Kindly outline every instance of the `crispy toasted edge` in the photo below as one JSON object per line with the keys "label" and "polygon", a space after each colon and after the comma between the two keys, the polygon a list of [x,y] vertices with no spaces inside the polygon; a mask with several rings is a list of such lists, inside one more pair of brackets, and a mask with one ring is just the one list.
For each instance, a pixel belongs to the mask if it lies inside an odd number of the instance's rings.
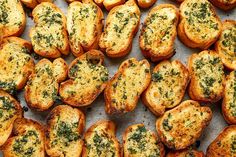
{"label": "crispy toasted edge", "polygon": [[2,90],[0,90],[0,96],[7,97],[13,102],[15,107],[16,107],[16,117],[13,122],[9,127],[9,129],[8,127],[6,131],[5,129],[5,132],[1,134],[0,139],[1,137],[0,144],[0,148],[1,150],[1,146],[4,145],[4,144],[10,136],[12,132],[13,126],[15,119],[20,118],[23,116],[23,111],[21,106],[19,102],[12,96],[6,92]]}
{"label": "crispy toasted edge", "polygon": [[[140,126],[143,127],[143,126],[148,130],[144,125],[145,124],[139,123],[141,124],[136,124],[132,125],[127,128],[126,129],[124,133],[123,131],[123,135],[122,137],[123,141],[124,157],[129,157],[129,153],[127,152],[125,148],[128,140],[127,138],[128,134],[130,131],[131,130],[136,127]],[[160,141],[156,134],[155,133],[151,131],[152,136],[157,142],[159,147],[160,153],[160,157],[164,157],[165,155],[165,151],[164,146]]]}
{"label": "crispy toasted edge", "polygon": [[[224,91],[222,105],[222,110],[223,116],[227,123],[230,124],[234,124],[235,126],[236,122],[236,117],[235,117],[228,115],[227,108],[226,99],[230,99],[226,97],[226,91],[227,93],[225,86],[226,88],[226,84],[233,79],[234,79],[234,74],[236,71],[232,71],[226,78],[226,80],[224,84]],[[236,82],[236,80],[233,81]]]}
{"label": "crispy toasted edge", "polygon": [[204,155],[203,151],[199,151],[194,149],[189,148],[187,149],[176,151],[170,151],[167,155],[166,157],[182,157],[182,155],[187,155],[184,153],[188,153],[189,151],[193,152],[194,157],[204,157]]}
{"label": "crispy toasted edge", "polygon": [[203,50],[208,49],[211,45],[217,41],[222,31],[222,24],[220,19],[216,13],[216,12],[213,6],[211,4],[211,10],[213,11],[214,15],[214,16],[217,20],[219,25],[219,32],[217,36],[211,40],[206,41],[208,42],[199,41],[195,41],[190,39],[185,32],[185,27],[186,21],[182,12],[181,11],[187,1],[191,1],[189,0],[185,0],[180,6],[180,22],[177,28],[177,31],[178,37],[183,44],[191,48],[198,48]]}
{"label": "crispy toasted edge", "polygon": [[236,7],[236,1],[233,1],[235,2],[230,4],[228,3],[229,4],[220,1],[218,0],[209,0],[213,5],[225,11],[231,10],[232,9]]}
{"label": "crispy toasted edge", "polygon": [[77,61],[81,61],[86,60],[86,57],[97,58],[99,59],[99,63],[96,65],[103,65],[104,60],[104,56],[102,52],[101,51],[92,49],[92,50],[89,51],[78,57],[71,62],[69,66],[68,75],[69,79],[65,81],[60,84],[59,93],[63,102],[76,107],[87,106],[91,104],[105,88],[107,84],[107,82],[104,82],[101,86],[99,91],[93,95],[93,97],[89,100],[86,101],[88,102],[79,103],[79,104],[70,99],[72,97],[65,98],[62,93],[64,89],[67,85],[69,85],[73,84],[74,80],[70,74],[69,72],[72,67],[76,64],[77,64]]}
{"label": "crispy toasted edge", "polygon": [[15,120],[13,127],[13,135],[15,136],[10,137],[2,147],[1,145],[1,149],[3,153],[3,156],[12,156],[11,151],[9,151],[12,145],[11,144],[15,139],[18,136],[25,133],[25,128],[26,130],[27,126],[33,126],[35,128],[42,138],[40,142],[42,142],[41,147],[42,145],[42,149],[39,151],[43,153],[43,157],[45,153],[44,142],[45,144],[45,139],[44,128],[42,124],[38,122],[31,119],[21,118],[19,118]]}
{"label": "crispy toasted edge", "polygon": [[[188,70],[186,66],[185,68],[185,64],[184,66],[179,60],[173,60],[172,62],[167,60],[165,60],[161,62],[154,67],[156,68],[154,68],[152,73],[156,72],[163,66],[167,64],[172,64],[170,65],[177,64],[179,65],[182,72],[183,76],[186,76],[184,82],[185,86],[182,88],[183,90],[181,94],[181,98],[178,100],[178,104],[176,106],[170,107],[173,108],[179,105],[183,99],[186,90],[189,82],[190,80],[190,75]],[[144,92],[142,95],[142,100],[143,104],[149,108],[149,109],[154,115],[159,116],[163,115],[167,108],[165,106],[164,112],[157,111],[152,107],[155,106],[159,105],[161,104],[157,104],[151,103],[149,102],[147,96],[147,91],[148,93],[151,89],[152,91],[151,86],[151,82],[148,87]]]}
{"label": "crispy toasted edge", "polygon": [[[220,47],[221,43],[220,45],[221,40],[219,39],[215,44],[215,49],[216,51],[219,55],[222,60],[223,63],[226,68],[230,70],[236,70],[236,65],[234,65],[227,61],[227,59],[224,59],[223,55],[220,53],[221,49],[221,45]],[[225,20],[222,24],[223,24],[223,28],[222,33],[223,31],[228,29],[228,27],[232,27],[228,25],[232,25],[231,24],[236,26],[236,21],[234,20],[230,20],[229,19]]]}
{"label": "crispy toasted edge", "polygon": [[89,138],[94,131],[95,128],[101,126],[101,125],[105,125],[106,127],[105,132],[106,130],[108,134],[112,136],[113,139],[116,152],[120,155],[118,156],[120,157],[122,156],[121,147],[119,142],[117,138],[116,137],[116,126],[114,122],[109,120],[100,120],[96,122],[96,123],[89,127],[87,131],[85,132],[84,137],[85,142],[84,142],[82,154],[83,157],[87,157],[87,149],[85,143],[87,138]]}
{"label": "crispy toasted edge", "polygon": [[[156,62],[162,60],[167,59],[174,55],[175,51],[174,50],[174,42],[177,35],[177,26],[179,19],[179,11],[174,5],[170,4],[160,4],[151,9],[146,17],[143,27],[141,29],[141,33],[139,37],[139,42],[140,48],[144,57],[149,58],[152,60],[150,61]],[[176,18],[175,22],[174,24],[176,28],[173,35],[171,39],[172,44],[171,45],[163,54],[155,54],[149,49],[150,50],[145,50],[145,45],[141,44],[141,37],[144,32],[144,31],[146,28],[147,19],[151,17],[149,16],[158,10],[160,10],[164,8],[170,8],[175,10]]]}
{"label": "crispy toasted edge", "polygon": [[151,1],[146,0],[142,1],[144,0],[137,0],[138,6],[141,8],[145,9],[149,8],[156,3],[157,0],[149,0]]}
{"label": "crispy toasted edge", "polygon": [[[204,50],[197,54],[195,53],[191,55],[188,59],[188,68],[190,75],[191,79],[188,88],[188,94],[191,99],[202,102],[216,102],[220,100],[223,96],[223,90],[219,92],[219,94],[213,97],[206,98],[198,93],[196,92],[200,90],[196,87],[196,82],[197,78],[195,77],[194,76],[193,67],[192,65],[194,64],[193,61],[194,58],[199,56],[207,54],[217,56],[220,58],[218,54],[213,50]],[[225,80],[225,76],[223,76],[222,85],[224,84]],[[223,66],[223,63],[222,64]]]}
{"label": "crispy toasted edge", "polygon": [[[130,58],[121,63],[118,70],[115,74],[109,81],[104,91],[105,106],[105,110],[107,114],[111,114],[122,113],[130,112],[134,110],[136,106],[132,107],[126,108],[126,110],[122,111],[116,109],[116,107],[112,106],[111,100],[112,102],[111,96],[112,90],[111,92],[111,87],[114,81],[116,81],[119,76],[123,73],[124,73],[125,70],[129,68],[130,67],[128,67],[130,63],[129,64],[130,59],[132,62],[135,62],[140,65],[141,63],[145,64],[149,67],[149,71],[150,72],[146,73],[147,77],[147,79],[142,81],[146,81],[145,86],[144,84],[143,90],[138,97],[137,95],[136,98],[135,105],[138,102],[139,98],[143,92],[148,86],[151,80],[150,66],[149,62],[145,59],[139,61],[134,58]],[[127,107],[127,105],[125,106]]]}
{"label": "crispy toasted edge", "polygon": [[102,11],[98,5],[92,1],[88,0],[83,0],[83,2],[75,1],[73,1],[70,5],[70,6],[74,5],[75,6],[79,4],[80,2],[82,5],[86,3],[91,3],[95,5],[96,5],[98,11],[97,14],[99,21],[97,23],[96,27],[96,31],[94,32],[96,35],[96,36],[91,43],[88,44],[88,46],[84,46],[80,44],[79,47],[79,51],[75,49],[73,45],[69,39],[70,51],[71,49],[72,53],[75,57],[79,57],[80,55],[84,54],[84,52],[94,49],[98,49],[99,47],[98,45],[100,37],[102,33],[103,23],[104,16]]}
{"label": "crispy toasted edge", "polygon": [[116,6],[117,6],[121,5],[125,3],[125,0],[118,0],[114,1],[114,0],[112,2],[109,0],[103,0],[103,4],[107,11],[109,11]]}
{"label": "crispy toasted edge", "polygon": [[[204,107],[200,106],[200,105],[197,101],[191,100],[185,100],[178,106],[166,112],[165,113],[164,115],[158,118],[156,122],[156,126],[157,134],[159,135],[160,139],[164,145],[165,144],[168,148],[172,149],[177,150],[185,149],[186,148],[195,142],[201,135],[203,131],[210,122],[212,118],[212,112],[210,108],[208,107]],[[180,110],[190,105],[190,104],[196,107],[204,109],[209,115],[208,119],[203,120],[202,123],[201,131],[200,131],[196,134],[195,139],[193,136],[191,140],[192,141],[188,141],[188,144],[182,144],[184,143],[177,144],[175,144],[179,142],[178,141],[174,143],[170,143],[166,140],[165,136],[165,132],[164,130],[160,130],[162,124],[162,120],[164,116],[172,112],[174,112],[179,113],[179,109]]]}
{"label": "crispy toasted edge", "polygon": [[218,145],[216,143],[221,140],[225,138],[225,135],[226,137],[228,133],[235,132],[236,128],[236,125],[231,125],[226,127],[219,133],[219,134],[210,144],[207,149],[206,153],[206,157],[217,157],[215,153],[218,153],[216,152],[219,148],[217,147],[213,147]]}
{"label": "crispy toasted edge", "polygon": [[[61,111],[65,109],[72,110],[76,111],[80,118],[79,121],[78,129],[78,133],[82,135],[84,131],[85,125],[85,118],[86,120],[84,113],[77,108],[74,108],[70,106],[66,105],[59,105],[57,106],[51,110],[51,111],[48,115],[46,119],[45,134],[46,135],[45,140],[45,149],[46,153],[50,156],[57,156],[58,154],[52,151],[51,150],[50,145],[50,141],[49,136],[51,128],[50,130],[50,128],[52,124],[52,121],[56,116],[61,114]],[[80,157],[82,153],[82,148],[80,153],[75,155],[75,157]],[[81,137],[81,140],[82,144],[84,143]],[[80,146],[82,147],[82,145]]]}
{"label": "crispy toasted edge", "polygon": [[39,4],[37,0],[21,0],[22,3],[29,8],[33,9],[34,8]]}
{"label": "crispy toasted edge", "polygon": [[109,47],[106,47],[103,42],[104,31],[101,35],[99,42],[99,46],[102,51],[106,53],[107,56],[113,58],[117,58],[125,56],[131,51],[132,47],[132,43],[133,39],[137,32],[139,27],[141,13],[139,9],[139,8],[134,0],[128,0],[125,4],[117,6],[111,9],[108,15],[107,14],[106,24],[104,29],[106,29],[109,22],[110,24],[112,20],[110,16],[115,12],[119,10],[121,8],[119,7],[130,6],[135,6],[137,10],[136,14],[138,15],[138,22],[135,28],[131,32],[130,39],[129,37],[125,48],[122,49],[118,52],[109,50]]}

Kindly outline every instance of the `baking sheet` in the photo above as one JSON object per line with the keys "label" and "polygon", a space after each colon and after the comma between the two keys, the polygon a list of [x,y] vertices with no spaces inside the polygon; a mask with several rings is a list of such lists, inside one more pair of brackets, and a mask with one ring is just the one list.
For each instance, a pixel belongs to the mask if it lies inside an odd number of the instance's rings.
{"label": "baking sheet", "polygon": [[[134,111],[121,116],[119,115],[115,115],[111,116],[106,114],[104,110],[104,105],[103,92],[90,106],[85,108],[81,108],[84,112],[86,116],[86,129],[94,123],[99,120],[104,119],[108,119],[112,120],[116,123],[117,127],[117,136],[121,144],[122,142],[122,134],[129,125],[140,123],[144,123],[147,128],[152,130],[152,131],[156,132],[155,127],[156,117],[144,106],[140,100],[139,101],[135,110]],[[223,128],[227,125],[222,116],[221,111],[221,100],[217,104],[201,104],[209,106],[213,112],[213,117],[211,122],[207,128],[204,131],[201,137],[198,142],[200,141],[200,145],[198,149],[205,152],[208,146],[216,137]],[[105,65],[109,68],[110,78],[114,75],[117,70],[119,65],[125,60],[129,58],[134,57],[140,60],[144,58],[141,53],[138,43],[138,38],[140,31],[136,35],[133,41],[133,47],[131,53],[125,57],[119,59],[105,58]],[[183,45],[177,38],[175,42],[175,47],[176,53],[170,60],[177,59],[186,65],[188,56],[195,52],[200,52],[200,50],[194,49],[190,49]],[[45,123],[45,118],[49,111],[45,112],[36,112],[29,109],[24,113],[25,117],[29,118]],[[228,19],[232,19],[236,20],[236,8],[232,11],[226,12],[216,9],[218,14],[222,20]],[[27,23],[26,28],[22,36],[22,38],[29,40],[29,30],[34,24],[31,18],[27,16]],[[66,15],[68,4],[64,0],[57,0],[54,2]],[[17,96],[22,106],[28,107],[24,99],[24,91],[21,91]],[[175,5],[179,8],[178,4],[170,0],[158,0],[154,6],[164,3],[170,3]],[[147,14],[150,9],[145,10],[141,10],[142,13],[141,18],[141,23],[139,29],[140,30],[144,20]],[[75,58],[71,54],[65,58],[68,64]],[[105,18],[107,14],[105,10],[103,10]],[[156,64],[151,63],[153,69]],[[187,93],[184,99],[188,99]],[[0,152],[0,157],[4,156]]]}

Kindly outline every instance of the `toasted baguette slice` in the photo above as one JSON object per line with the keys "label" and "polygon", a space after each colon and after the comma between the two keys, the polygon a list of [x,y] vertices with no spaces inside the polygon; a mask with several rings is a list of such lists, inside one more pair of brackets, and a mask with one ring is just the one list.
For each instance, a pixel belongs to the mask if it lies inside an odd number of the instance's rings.
{"label": "toasted baguette slice", "polygon": [[77,58],[73,61],[72,62],[69,67],[68,75],[70,79],[62,83],[61,83],[59,92],[63,102],[73,106],[85,106],[90,105],[105,88],[108,80],[108,70],[104,65],[103,67],[104,56],[101,51],[95,50],[91,50]]}
{"label": "toasted baguette slice", "polygon": [[211,3],[217,7],[221,9],[226,11],[229,10],[230,10],[236,7],[236,0],[210,0]]}
{"label": "toasted baguette slice", "polygon": [[123,113],[130,112],[134,110],[137,104],[139,98],[142,93],[148,86],[151,80],[150,67],[150,65],[147,60],[138,61],[134,58],[130,58],[122,63],[119,68],[118,71],[109,82],[104,92],[105,102],[105,109],[106,113],[110,114],[119,113]]}
{"label": "toasted baguette slice", "polygon": [[113,8],[109,13],[106,20],[106,25],[99,41],[99,45],[102,50],[110,57],[120,57],[124,56],[130,52],[132,47],[132,41],[134,36],[138,30],[140,18],[140,11],[134,0],[129,0],[123,5],[118,6]]}
{"label": "toasted baguette slice", "polygon": [[50,112],[50,113],[47,119],[46,132],[46,142],[45,147],[46,151],[49,156],[57,157],[61,156],[70,157],[80,157],[82,153],[82,149],[83,145],[82,135],[85,125],[85,117],[84,115],[79,109],[73,108],[67,105],[60,105],[56,107]]}
{"label": "toasted baguette slice", "polygon": [[13,130],[14,136],[8,139],[7,141],[1,148],[4,157],[43,157],[45,156],[44,143],[45,138],[44,134],[44,130],[42,126],[37,122],[30,119],[26,119],[22,118],[21,119],[17,119],[15,120]]}
{"label": "toasted baguette slice", "polygon": [[199,48],[204,50],[209,48],[218,38],[221,33],[222,27],[221,21],[218,16],[217,16],[214,8],[211,3],[206,0],[184,0],[184,1],[180,6],[180,18],[181,20],[179,25],[178,26],[178,35],[180,40],[187,46],[193,48]]}
{"label": "toasted baguette slice", "polygon": [[43,59],[38,62],[35,67],[35,72],[31,75],[29,80],[25,88],[25,99],[29,107],[35,110],[40,111],[44,111],[50,108],[54,103],[57,100],[58,96],[57,96],[59,88],[59,83],[66,79],[67,75],[67,70],[68,68],[66,63],[62,58],[58,58],[53,61],[53,63],[51,62],[47,59]]}
{"label": "toasted baguette slice", "polygon": [[125,3],[125,0],[103,0],[103,4],[107,11],[108,10],[109,11],[116,6],[117,6],[121,5]]}
{"label": "toasted baguette slice", "polygon": [[0,3],[0,25],[2,25],[2,33],[3,37],[14,36],[20,36],[23,32],[25,28],[26,22],[26,16],[20,1],[18,0],[1,0]]}
{"label": "toasted baguette slice", "polygon": [[161,143],[160,142],[155,134],[149,130],[147,130],[145,126],[142,124],[135,124],[137,125],[132,125],[127,128],[123,135],[123,141],[124,157],[163,157],[165,156],[165,152],[163,144]]}
{"label": "toasted baguette slice", "polygon": [[86,132],[84,136],[84,138],[85,144],[84,142],[82,157],[98,157],[102,156],[111,157],[121,157],[121,151],[120,146],[115,134],[116,130],[116,128],[115,124],[111,121],[105,120],[101,120],[103,121],[99,121],[92,125]]}
{"label": "toasted baguette slice", "polygon": [[87,51],[93,49],[97,49],[100,36],[102,32],[103,22],[103,13],[99,7],[94,3],[91,1],[84,1],[83,3],[79,2],[74,2],[70,4],[68,9],[67,24],[67,28],[69,35],[70,47],[72,51],[73,54],[77,57],[81,55],[85,51]]}
{"label": "toasted baguette slice", "polygon": [[145,8],[145,9],[150,7],[155,4],[157,0],[137,0],[138,4],[139,7],[144,8]]}
{"label": "toasted baguette slice", "polygon": [[236,155],[235,145],[236,141],[236,125],[233,125],[226,127],[208,147],[206,155],[206,157],[235,157]]}
{"label": "toasted baguette slice", "polygon": [[166,112],[163,116],[158,119],[157,120],[156,124],[156,128],[162,142],[169,148],[177,150],[184,149],[186,148],[192,144],[200,137],[202,132],[207,125],[208,125],[212,118],[212,112],[210,108],[208,107],[201,107],[199,103],[195,101],[191,100],[188,100],[183,102],[178,106],[177,107]]}
{"label": "toasted baguette slice", "polygon": [[27,81],[29,76],[34,70],[34,62],[29,53],[31,53],[30,52],[32,48],[31,43],[27,41],[17,37],[7,37],[9,38],[4,38],[4,39],[0,48],[0,78],[0,89],[2,89],[8,92],[13,94],[17,90],[18,90],[22,89],[25,85],[26,81]]}
{"label": "toasted baguette slice", "polygon": [[223,88],[224,90],[223,84],[225,80],[225,78],[223,68],[223,64],[218,54],[214,51],[208,50],[204,50],[206,51],[203,51],[198,54],[193,54],[189,57],[188,64],[191,80],[189,87],[189,91],[188,92],[191,99],[206,102],[215,102],[221,99],[223,95]]}
{"label": "toasted baguette slice", "polygon": [[226,78],[224,92],[223,100],[222,105],[222,109],[223,115],[226,121],[230,124],[236,124],[236,71],[232,71]]}
{"label": "toasted baguette slice", "polygon": [[198,151],[191,148],[187,148],[189,149],[186,149],[178,151],[170,151],[167,155],[166,157],[204,157],[204,153],[202,151]]}
{"label": "toasted baguette slice", "polygon": [[221,58],[223,63],[228,69],[232,70],[236,70],[236,43],[235,39],[236,35],[236,21],[232,20],[225,20],[223,23],[223,30],[221,35],[219,39],[215,45],[215,48],[217,52]]}
{"label": "toasted baguette slice", "polygon": [[170,58],[174,53],[174,42],[177,35],[176,28],[178,23],[179,15],[178,9],[173,5],[169,4],[162,4],[155,7],[149,12],[147,17],[142,28],[140,37],[139,38],[139,44],[142,52],[145,57],[149,58],[153,61],[159,61],[161,60]]}
{"label": "toasted baguette slice", "polygon": [[0,120],[1,124],[0,125],[0,146],[4,144],[7,140],[11,134],[12,132],[13,126],[13,122],[14,124],[15,119],[23,117],[22,116],[22,110],[21,106],[12,96],[5,92],[1,90],[0,91]]}
{"label": "toasted baguette slice", "polygon": [[29,8],[33,9],[39,4],[43,2],[53,2],[53,0],[21,0],[22,3]]}
{"label": "toasted baguette slice", "polygon": [[142,98],[144,104],[157,116],[163,115],[166,109],[175,107],[176,106],[181,102],[184,96],[189,80],[189,74],[188,70],[180,61],[176,60],[175,60],[171,62],[166,60],[160,63],[154,68],[152,76],[152,80],[146,91],[143,93]]}
{"label": "toasted baguette slice", "polygon": [[69,52],[69,43],[66,30],[66,18],[62,12],[58,7],[51,3],[47,2],[43,2],[35,7],[32,13],[34,19],[35,25],[30,31],[30,36],[34,51],[38,54],[44,57],[52,58],[56,58],[61,56],[62,54],[66,56]]}

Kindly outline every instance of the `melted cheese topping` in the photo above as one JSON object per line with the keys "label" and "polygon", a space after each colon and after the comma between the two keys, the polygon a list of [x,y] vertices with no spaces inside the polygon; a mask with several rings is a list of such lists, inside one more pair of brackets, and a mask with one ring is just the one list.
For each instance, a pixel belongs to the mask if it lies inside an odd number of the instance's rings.
{"label": "melted cheese topping", "polygon": [[176,10],[173,8],[162,8],[160,9],[152,10],[149,14],[147,18],[143,27],[142,33],[140,37],[143,47],[144,50],[149,50],[153,53],[155,54],[159,54],[166,53],[173,44],[174,40],[173,39],[176,35],[176,24],[175,24],[177,19]]}

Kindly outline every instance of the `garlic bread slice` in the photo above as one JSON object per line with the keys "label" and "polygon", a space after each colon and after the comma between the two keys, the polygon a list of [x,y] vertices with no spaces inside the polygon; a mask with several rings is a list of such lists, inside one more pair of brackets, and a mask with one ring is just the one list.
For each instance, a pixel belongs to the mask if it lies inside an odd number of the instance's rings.
{"label": "garlic bread slice", "polygon": [[218,38],[221,33],[222,29],[222,26],[221,21],[218,16],[217,16],[214,8],[211,3],[207,0],[184,0],[184,1],[180,6],[180,18],[181,20],[179,25],[178,26],[178,35],[180,40],[187,46],[193,48],[199,48],[204,50],[209,48]]}
{"label": "garlic bread slice", "polygon": [[73,54],[77,57],[81,55],[84,51],[88,51],[92,49],[97,49],[100,36],[101,36],[103,25],[103,13],[101,9],[94,3],[91,1],[84,1],[83,3],[79,2],[74,2],[70,4],[68,8],[67,23],[67,28],[69,36],[70,47],[72,51]]}
{"label": "garlic bread slice", "polygon": [[226,121],[230,124],[236,124],[236,71],[232,71],[226,78],[224,89],[223,100],[222,105],[222,109],[223,115]]}
{"label": "garlic bread slice", "polygon": [[222,131],[216,138],[208,147],[206,154],[206,157],[235,157],[236,155],[236,147],[235,149],[236,141],[236,127],[234,124],[223,129]]}
{"label": "garlic bread slice", "polygon": [[119,113],[123,113],[130,112],[134,110],[137,104],[139,98],[142,93],[148,86],[151,80],[150,68],[150,64],[147,60],[143,60],[139,61],[134,58],[130,58],[123,62],[120,66],[118,70],[118,71],[109,82],[104,92],[105,102],[105,109],[106,113],[110,114]]}
{"label": "garlic bread slice", "polygon": [[59,87],[59,83],[66,79],[67,75],[67,70],[68,68],[66,62],[61,58],[57,58],[52,62],[47,59],[43,59],[38,62],[35,67],[35,72],[31,75],[29,80],[25,88],[25,99],[29,107],[35,110],[40,111],[44,111],[50,108],[58,98],[57,94],[58,94]]}
{"label": "garlic bread slice", "polygon": [[198,151],[191,148],[186,149],[177,151],[170,151],[167,155],[166,157],[204,157],[204,153],[202,151]]}
{"label": "garlic bread slice", "polygon": [[221,58],[223,63],[228,69],[232,70],[236,70],[236,33],[236,21],[232,20],[225,20],[223,23],[223,29],[222,34],[221,34],[219,39],[215,45],[216,52],[218,53]]}
{"label": "garlic bread slice", "polygon": [[26,81],[27,81],[29,76],[34,70],[34,62],[29,53],[31,53],[30,52],[32,48],[31,43],[27,41],[17,37],[9,37],[3,39],[2,44],[0,48],[0,78],[0,89],[4,90],[12,94],[13,94],[18,90],[22,89],[25,85]]}
{"label": "garlic bread slice", "polygon": [[1,0],[0,3],[0,25],[2,25],[2,34],[4,38],[10,36],[20,36],[23,32],[25,28],[26,22],[26,16],[20,1],[18,0]]}
{"label": "garlic bread slice", "polygon": [[1,90],[0,91],[0,128],[0,146],[4,144],[7,140],[11,134],[12,132],[13,126],[13,122],[14,124],[15,119],[23,117],[22,116],[22,109],[20,103],[15,100],[12,96],[5,92]]}
{"label": "garlic bread slice", "polygon": [[103,64],[104,59],[104,55],[100,51],[96,50],[91,50],[77,58],[70,64],[68,72],[68,75],[70,79],[66,81],[61,83],[59,92],[61,97],[62,101],[70,105],[78,107],[81,106],[86,106],[91,104],[104,89],[106,86],[108,79],[108,70]]}
{"label": "garlic bread slice", "polygon": [[139,39],[139,44],[142,52],[145,57],[149,58],[153,61],[159,61],[161,60],[170,58],[174,53],[174,42],[177,35],[176,27],[177,27],[179,16],[179,12],[177,8],[173,5],[169,4],[162,4],[153,8],[148,14],[143,25]]}
{"label": "garlic bread slice", "polygon": [[116,6],[117,6],[121,5],[125,3],[125,0],[103,0],[103,4],[107,11],[109,11]]}
{"label": "garlic bread slice", "polygon": [[178,105],[182,100],[184,96],[189,80],[189,74],[188,70],[180,61],[176,60],[172,61],[172,62],[165,60],[158,64],[154,69],[152,75],[152,80],[145,92],[143,93],[142,98],[144,104],[157,116],[163,115],[166,109],[172,108]]}
{"label": "garlic bread slice", "polygon": [[49,156],[57,157],[61,156],[70,157],[80,157],[82,153],[83,142],[82,135],[85,125],[85,117],[84,115],[79,109],[73,108],[67,105],[59,105],[52,110],[47,118],[46,131],[46,142],[45,147],[46,151]]}
{"label": "garlic bread slice", "polygon": [[30,31],[30,36],[34,51],[38,54],[44,57],[53,58],[57,58],[61,56],[62,55],[67,55],[69,52],[69,43],[67,35],[66,26],[66,18],[60,9],[55,5],[49,2],[43,2],[35,7],[32,13],[33,18],[35,23],[35,25]]}
{"label": "garlic bread slice", "polygon": [[124,56],[130,52],[132,47],[132,41],[134,36],[138,30],[140,18],[140,11],[134,0],[128,0],[124,5],[120,5],[116,7],[113,8],[109,13],[106,19],[106,24],[103,32],[99,41],[99,45],[102,50],[110,57],[120,57]]}
{"label": "garlic bread slice", "polygon": [[155,4],[157,0],[137,0],[138,6],[145,9],[150,7]]}
{"label": "garlic bread slice", "polygon": [[223,68],[223,64],[219,56],[215,51],[210,50],[206,50],[204,51],[203,51],[198,54],[193,54],[189,57],[188,61],[188,65],[191,78],[191,79],[188,92],[191,99],[206,102],[215,102],[221,99],[223,95],[223,88],[224,90],[223,84],[225,80],[225,78]]}
{"label": "garlic bread slice", "polygon": [[43,2],[51,2],[52,4],[53,0],[21,0],[22,3],[29,8],[33,9],[39,4]]}
{"label": "garlic bread slice", "polygon": [[184,149],[191,145],[192,144],[200,137],[202,132],[207,125],[208,125],[211,120],[212,116],[212,112],[210,108],[208,107],[201,107],[199,103],[195,101],[191,100],[183,101],[180,105],[175,108],[168,111],[161,117],[157,119],[156,126],[157,131],[160,138],[163,143],[169,148],[177,150]]}
{"label": "garlic bread slice", "polygon": [[4,157],[44,157],[45,155],[44,143],[45,139],[43,126],[37,122],[30,119],[20,118],[22,119],[17,119],[15,120],[13,130],[14,136],[13,136],[7,140],[7,141],[1,148]]}
{"label": "garlic bread slice", "polygon": [[121,149],[118,141],[115,134],[116,128],[115,124],[111,121],[105,120],[101,120],[103,121],[99,121],[92,125],[86,132],[84,136],[84,143],[82,157],[121,157]]}
{"label": "garlic bread slice", "polygon": [[221,9],[226,11],[232,9],[234,9],[236,6],[236,0],[209,0],[212,4]]}
{"label": "garlic bread slice", "polygon": [[165,156],[165,152],[163,144],[161,143],[160,142],[155,134],[149,130],[142,124],[134,124],[136,125],[132,125],[127,128],[123,135],[123,141],[124,157],[163,157]]}

